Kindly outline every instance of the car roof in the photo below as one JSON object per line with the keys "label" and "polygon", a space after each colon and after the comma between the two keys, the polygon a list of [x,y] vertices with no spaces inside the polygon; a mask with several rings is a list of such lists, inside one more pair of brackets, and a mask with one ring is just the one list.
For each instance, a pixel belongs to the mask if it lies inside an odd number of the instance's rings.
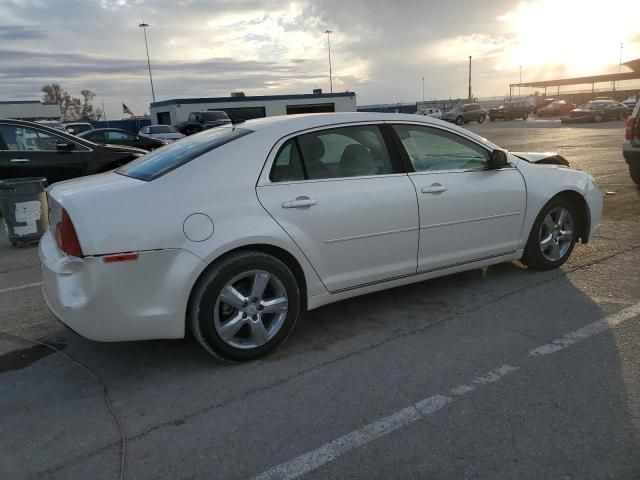
{"label": "car roof", "polygon": [[343,124],[355,123],[402,122],[421,123],[427,125],[440,126],[459,133],[464,136],[470,137],[485,144],[490,148],[497,148],[494,144],[470,131],[433,117],[411,114],[404,114],[372,112],[341,112],[339,113],[319,113],[273,116],[250,120],[236,125],[235,128],[244,128],[256,131],[265,131],[278,138],[306,130],[323,127],[339,126]]}

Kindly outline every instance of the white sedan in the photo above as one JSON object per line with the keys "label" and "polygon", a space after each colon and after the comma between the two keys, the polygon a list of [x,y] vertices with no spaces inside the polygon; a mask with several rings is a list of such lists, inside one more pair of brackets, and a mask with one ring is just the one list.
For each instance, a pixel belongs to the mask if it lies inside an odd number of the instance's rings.
{"label": "white sedan", "polygon": [[270,117],[208,130],[148,154],[112,172],[55,184],[49,188],[50,228],[40,242],[44,297],[54,315],[81,335],[101,342],[183,337],[189,329],[208,352],[225,359],[248,361],[273,349],[288,337],[301,313],[343,299],[520,258],[531,269],[550,269],[564,264],[578,239],[587,243],[593,236],[602,214],[602,196],[590,174],[565,167],[566,161],[557,155],[508,153],[469,131],[435,119],[402,114],[344,113]]}

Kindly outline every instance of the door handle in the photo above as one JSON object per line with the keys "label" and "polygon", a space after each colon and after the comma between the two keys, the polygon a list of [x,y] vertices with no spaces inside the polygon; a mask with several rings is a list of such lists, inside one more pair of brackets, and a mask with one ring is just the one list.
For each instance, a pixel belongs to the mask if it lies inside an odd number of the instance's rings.
{"label": "door handle", "polygon": [[427,187],[423,187],[421,190],[422,193],[428,194],[441,193],[447,191],[447,187],[438,183],[435,183]]}
{"label": "door handle", "polygon": [[29,162],[30,160],[26,158],[13,158],[15,159],[11,159],[10,162],[15,163],[22,163]]}
{"label": "door handle", "polygon": [[316,200],[311,198],[307,196],[300,196],[295,199],[283,202],[282,204],[282,208],[302,208],[314,206],[318,203]]}

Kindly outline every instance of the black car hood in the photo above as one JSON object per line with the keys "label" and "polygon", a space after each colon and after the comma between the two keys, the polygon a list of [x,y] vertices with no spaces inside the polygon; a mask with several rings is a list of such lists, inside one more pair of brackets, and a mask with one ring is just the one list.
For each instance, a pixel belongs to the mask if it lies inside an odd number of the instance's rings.
{"label": "black car hood", "polygon": [[124,145],[106,144],[100,144],[100,147],[104,148],[110,151],[120,153],[127,153],[143,155],[149,152],[143,149],[138,148]]}

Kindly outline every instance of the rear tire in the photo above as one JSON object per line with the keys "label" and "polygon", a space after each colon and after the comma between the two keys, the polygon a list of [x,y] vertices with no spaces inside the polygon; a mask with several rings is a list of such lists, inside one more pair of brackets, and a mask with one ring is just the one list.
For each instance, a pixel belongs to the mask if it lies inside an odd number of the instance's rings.
{"label": "rear tire", "polygon": [[600,114],[596,114],[594,117],[594,121],[597,123],[599,123],[603,121],[603,116]]}
{"label": "rear tire", "polygon": [[293,330],[300,313],[300,290],[295,277],[288,267],[275,257],[256,251],[246,251],[231,255],[216,263],[201,277],[193,291],[188,314],[189,325],[194,336],[209,353],[221,359],[231,361],[246,361],[255,359],[268,353],[284,342]]}
{"label": "rear tire", "polygon": [[463,123],[463,118],[462,116],[458,116],[455,121],[456,124],[458,125],[462,125]]}
{"label": "rear tire", "polygon": [[484,115],[480,115],[477,120],[479,124],[483,124],[485,122],[486,118],[486,116]]}
{"label": "rear tire", "polygon": [[579,216],[574,204],[566,198],[558,197],[547,203],[539,213],[532,227],[521,261],[530,268],[534,270],[547,270],[556,268],[564,264],[571,254],[576,242]]}
{"label": "rear tire", "polygon": [[639,186],[640,186],[640,165],[636,165],[636,166],[629,165],[629,169],[630,175],[633,181]]}

